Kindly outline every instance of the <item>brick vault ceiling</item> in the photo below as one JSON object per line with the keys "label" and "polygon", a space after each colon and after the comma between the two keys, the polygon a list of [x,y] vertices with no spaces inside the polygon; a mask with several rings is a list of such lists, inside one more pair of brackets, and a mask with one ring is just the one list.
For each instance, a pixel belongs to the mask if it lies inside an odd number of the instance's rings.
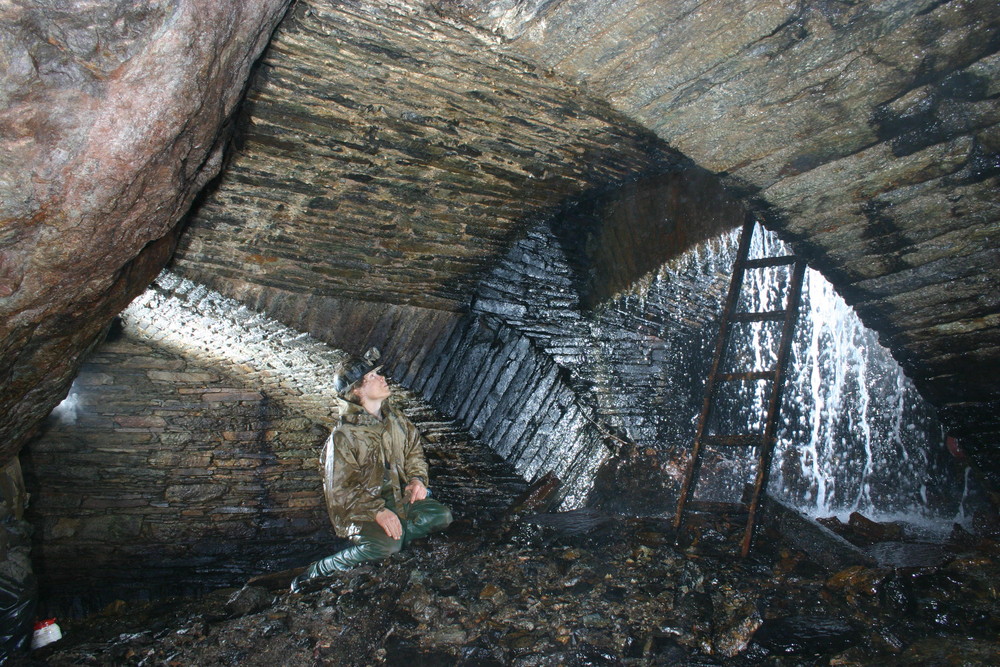
{"label": "brick vault ceiling", "polygon": [[[603,2],[505,3],[466,1],[440,3],[432,12],[402,5],[298,3],[277,33],[248,96],[248,112],[238,149],[220,182],[194,216],[175,260],[179,272],[224,290],[251,283],[294,291],[453,310],[464,308],[480,270],[526,225],[573,197],[678,165],[676,150],[718,176],[824,271],[868,324],[874,327],[951,426],[992,454],[997,446],[1000,405],[1000,296],[997,183],[1000,112],[996,106],[1000,12],[993,3],[896,2],[873,7],[773,2]],[[483,33],[455,21],[455,16],[481,25]]]}
{"label": "brick vault ceiling", "polygon": [[549,73],[504,51],[495,37],[428,12],[392,6],[298,3],[275,35],[250,92],[236,152],[218,184],[193,216],[175,257],[175,268],[187,277],[214,285],[247,282],[294,291],[459,311],[468,303],[479,269],[503,251],[528,222],[550,213],[561,203],[593,188],[606,188],[642,173],[663,170],[679,159],[645,129]]}

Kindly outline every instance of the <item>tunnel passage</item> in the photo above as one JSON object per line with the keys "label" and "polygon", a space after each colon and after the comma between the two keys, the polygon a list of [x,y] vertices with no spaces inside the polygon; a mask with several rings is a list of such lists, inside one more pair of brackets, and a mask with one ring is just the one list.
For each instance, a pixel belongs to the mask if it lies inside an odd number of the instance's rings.
{"label": "tunnel passage", "polygon": [[[66,616],[95,612],[111,602],[203,593],[220,587],[242,585],[250,576],[302,565],[341,544],[329,528],[317,456],[337,414],[329,378],[345,353],[196,284],[166,272],[122,313],[122,326],[90,356],[68,396],[47,421],[44,432],[27,448],[25,475],[32,498],[27,518],[35,527],[33,558],[41,589],[41,613]],[[484,447],[468,439],[429,406],[399,387],[401,405],[429,439],[428,457],[437,496],[462,508],[463,520],[488,521],[524,489],[523,480]]]}
{"label": "tunnel passage", "polygon": [[[224,180],[241,184],[200,210],[221,214],[201,227],[206,236],[182,247],[208,283],[299,317],[345,302],[342,337],[362,328],[424,354],[410,379],[461,402],[438,352],[464,349],[465,332],[474,332],[480,363],[491,345],[513,341],[548,385],[540,396],[520,385],[534,412],[525,423],[498,417],[483,425],[533,437],[511,448],[531,475],[559,459],[544,448],[570,419],[593,433],[563,451],[620,456],[632,433],[657,432],[663,425],[636,408],[592,401],[591,379],[558,362],[536,343],[552,337],[545,321],[533,322],[525,337],[489,308],[461,318],[481,271],[530,222],[589,187],[618,183],[677,162],[667,143],[728,180],[824,263],[960,426],[980,441],[983,462],[997,442],[996,104],[998,14],[994,3],[921,1],[904,3],[750,3],[744,15],[719,2],[691,13],[683,2],[653,14],[633,3],[547,2],[494,17],[516,27],[509,44],[444,18],[415,4],[297,2],[271,54],[270,73],[251,92],[250,129],[237,149],[263,144],[276,169],[265,175],[236,155]],[[183,10],[161,35],[182,51],[202,37],[190,58],[166,58],[141,24],[120,36],[90,31],[115,43],[107,52],[85,37],[60,42],[61,27],[30,34],[31,56],[16,60],[17,113],[40,122],[15,122],[11,156],[27,156],[11,175],[0,271],[4,317],[4,449],[10,454],[64,392],[96,332],[166,261],[180,228],[175,226],[194,195],[219,167],[228,115],[244,87],[245,75],[285,6],[280,2],[203,3],[220,11],[186,13],[194,2],[166,7]],[[348,236],[329,263],[301,242],[337,218],[351,220]],[[351,71],[316,103],[284,105],[345,70]],[[151,108],[158,112],[150,134],[117,131]],[[625,360],[626,373],[607,378],[615,393],[645,366]],[[585,298],[602,286],[571,269],[569,278]],[[322,158],[305,169],[296,164],[305,144],[318,144]],[[667,469],[657,449],[635,447],[636,455]],[[309,188],[312,181],[345,187],[336,198]],[[211,236],[211,229],[248,236],[232,245]],[[410,251],[421,276],[407,283],[405,254]],[[328,123],[314,123],[328,105],[342,114]],[[333,35],[333,58],[313,46]],[[587,480],[590,472],[567,460],[566,471]],[[602,101],[564,83],[582,80]],[[243,185],[266,181],[259,201]],[[422,191],[441,180],[449,183],[443,195]],[[368,290],[357,288],[370,274],[382,277]],[[568,358],[577,353],[571,341],[556,352]],[[476,2],[453,3],[475,15]],[[353,293],[344,301],[328,283]],[[656,364],[668,350],[652,346]],[[184,62],[185,69],[148,66]],[[173,99],[135,92],[170,92]],[[495,406],[487,391],[476,398]],[[410,331],[387,331],[390,322]]]}
{"label": "tunnel passage", "polygon": [[[267,320],[241,303],[165,273],[152,291],[124,314],[124,321],[164,345],[169,327],[172,348],[164,353],[143,340],[111,343],[80,378],[81,387],[98,395],[140,381],[143,396],[158,379],[176,395],[131,403],[138,414],[121,414],[112,430],[133,429],[133,446],[90,445],[58,422],[72,414],[72,401],[56,412],[50,433],[31,450],[41,492],[35,509],[43,527],[39,552],[52,580],[72,591],[74,585],[53,575],[90,543],[108,583],[126,558],[161,548],[174,556],[167,563],[150,561],[150,572],[184,571],[191,588],[290,563],[286,542],[295,540],[305,553],[327,543],[317,477],[309,472],[331,416],[326,373],[342,352],[331,351],[318,340],[351,342],[354,352],[376,343],[387,351],[389,373],[510,463],[511,472],[476,482],[485,486],[530,481],[552,471],[562,480],[562,509],[592,506],[624,515],[667,516],[673,512],[678,478],[691,440],[710,348],[731,266],[733,245],[729,232],[695,242],[702,214],[723,228],[737,222],[741,208],[722,198],[715,182],[682,172],[586,201],[529,230],[479,284],[467,315],[392,304],[371,304],[243,286],[242,301],[282,316],[284,323]],[[602,252],[623,254],[645,234],[617,234],[635,222],[666,229],[658,267],[636,277],[638,263],[604,279],[627,285],[597,303],[581,276],[590,275],[585,249],[600,237]],[[112,492],[100,490],[109,476],[100,453],[76,468],[97,483],[84,507],[53,492],[75,473],[63,466],[62,454],[79,446],[66,461],[86,461],[92,451],[137,456],[139,474],[158,480],[139,493],[132,488],[137,480],[123,472]],[[223,337],[236,342],[221,371],[213,336],[191,331],[190,323],[211,324],[222,318],[232,329]],[[790,471],[778,479],[801,506],[807,492],[825,512],[835,508]],[[591,220],[575,248],[567,232],[583,213]],[[778,471],[795,466],[801,453],[792,447]],[[182,316],[165,316],[164,303],[182,303]],[[135,554],[109,547],[123,538],[134,543]],[[179,395],[190,402],[175,415],[169,408]],[[142,453],[161,449],[157,462],[141,462]],[[234,382],[228,391],[205,390],[221,382]],[[644,261],[653,266],[656,253],[647,249]],[[176,482],[161,483],[164,475],[180,476]],[[198,465],[177,466],[185,456]]]}
{"label": "tunnel passage", "polygon": [[[461,311],[478,268],[502,248],[522,223],[590,187],[616,183],[678,162],[669,144],[735,186],[800,240],[859,304],[959,425],[981,427],[983,457],[989,458],[996,429],[996,129],[997,15],[994,3],[924,1],[889,5],[761,2],[734,13],[722,2],[689,13],[682,2],[658,13],[627,3],[559,2],[499,14],[476,2],[411,4],[297,2],[274,40],[258,84],[250,85],[247,127],[223,180],[236,186],[203,206],[202,239],[184,245],[194,272],[203,260],[204,281],[230,294],[246,283],[321,292],[328,280],[351,289],[368,271],[405,279],[398,235],[411,237],[422,278],[417,284],[383,281],[381,290],[354,292],[358,299],[428,303]],[[126,2],[108,3],[129,30],[105,29],[99,8],[46,16],[41,2],[14,9],[13,111],[39,121],[13,123],[9,155],[25,159],[4,185],[10,227],[0,259],[5,318],[4,444],[10,454],[67,389],[80,357],[107,320],[153,276],[173,249],[180,219],[197,190],[219,169],[231,111],[286,2],[182,4],[130,18]],[[354,223],[333,272],[299,243],[340,215]],[[162,119],[147,135],[117,130],[151,109]],[[211,237],[212,229],[246,234],[250,252]],[[440,13],[449,9],[504,34],[508,42]],[[89,37],[56,48],[66,23]],[[312,146],[322,158],[305,170],[296,161]],[[165,33],[154,30],[168,11],[177,10]],[[411,217],[422,201],[439,216]],[[487,196],[466,204],[477,191],[470,183],[482,183]],[[425,191],[444,180],[449,197]],[[191,50],[177,34],[203,37]],[[176,62],[175,68],[147,67],[152,62]],[[256,193],[249,186],[258,178],[268,184]],[[226,220],[227,204],[244,213]],[[324,197],[335,184],[342,198]],[[269,197],[287,185],[280,202]],[[267,156],[246,156],[256,146]]]}
{"label": "tunnel passage", "polygon": [[[426,395],[463,419],[472,431],[489,441],[530,479],[551,469],[566,476],[565,506],[595,505],[627,514],[668,515],[673,511],[679,478],[692,443],[715,336],[736,247],[732,231],[693,244],[683,230],[701,219],[734,221],[740,209],[731,205],[698,208],[720,197],[714,183],[680,173],[668,187],[633,187],[575,208],[531,230],[480,285],[464,333],[446,346],[448,368],[423,386]],[[901,517],[947,533],[953,520],[967,525],[986,498],[966,462],[954,459],[945,449],[945,433],[935,414],[891,356],[820,274],[810,269],[789,372],[771,492],[811,516],[848,515],[852,510],[887,519]],[[597,305],[590,305],[603,258],[630,255],[632,246],[653,237],[662,243],[649,243],[635,255],[648,259],[660,253],[660,266]],[[747,458],[715,451],[718,462],[707,475],[710,500],[737,500],[748,477]],[[740,333],[743,356],[761,356],[769,330],[758,324]],[[733,417],[755,420],[753,391],[729,397]],[[632,234],[623,233],[622,211],[643,211],[652,219],[629,218]],[[536,354],[516,372],[518,341]],[[522,425],[508,414],[519,391]],[[566,231],[580,229],[581,209],[588,212],[589,225],[574,237]],[[608,280],[620,279],[637,265],[623,263],[617,276],[602,274]],[[758,300],[774,288],[757,276]],[[551,361],[557,368],[540,374],[538,357]],[[769,232],[754,243],[782,244]],[[580,474],[580,454],[588,456],[587,474]],[[672,234],[641,233],[656,226]],[[468,401],[468,382],[477,388]]]}
{"label": "tunnel passage", "polygon": [[[76,429],[58,424],[29,450],[36,477],[39,570],[45,586],[44,607],[60,614],[94,610],[115,599],[242,584],[252,574],[303,563],[332,545],[312,461],[331,415],[324,375],[342,352],[193,283],[165,273],[152,291],[123,315],[127,336],[101,348],[80,377]],[[657,517],[672,512],[678,463],[689,443],[703,373],[689,366],[707,365],[707,351],[727,281],[733,246],[729,233],[698,243],[599,308],[584,308],[554,219],[532,228],[482,282],[469,315],[444,319],[441,335],[418,341],[421,323],[430,321],[420,309],[382,308],[380,317],[351,308],[339,316],[346,336],[352,324],[401,353],[409,349],[421,360],[411,366],[413,395],[402,396],[412,417],[431,439],[432,476],[441,482],[440,497],[486,525],[533,479],[552,469],[564,479],[563,510],[590,505],[609,513]],[[225,325],[232,348],[224,361],[208,328]],[[72,420],[72,402],[55,413],[53,420]],[[300,301],[269,297],[287,311]],[[131,405],[121,414],[109,409],[120,400]],[[129,330],[144,331],[147,338],[129,339]],[[393,373],[407,370],[406,361],[396,360]],[[183,306],[178,313],[166,308],[173,301]],[[407,329],[405,312],[416,318]],[[479,440],[509,462],[478,445]],[[316,326],[330,322],[312,315]]]}

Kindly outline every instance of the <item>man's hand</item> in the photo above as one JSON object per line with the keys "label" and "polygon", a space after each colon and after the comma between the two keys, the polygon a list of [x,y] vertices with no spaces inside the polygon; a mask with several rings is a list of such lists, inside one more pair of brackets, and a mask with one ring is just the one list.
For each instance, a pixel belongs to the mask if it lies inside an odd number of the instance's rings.
{"label": "man's hand", "polygon": [[427,488],[420,479],[414,477],[404,489],[404,498],[410,503],[426,499],[427,495]]}
{"label": "man's hand", "polygon": [[395,513],[388,509],[384,509],[376,513],[375,520],[378,524],[390,538],[398,540],[402,535],[402,526],[398,517]]}

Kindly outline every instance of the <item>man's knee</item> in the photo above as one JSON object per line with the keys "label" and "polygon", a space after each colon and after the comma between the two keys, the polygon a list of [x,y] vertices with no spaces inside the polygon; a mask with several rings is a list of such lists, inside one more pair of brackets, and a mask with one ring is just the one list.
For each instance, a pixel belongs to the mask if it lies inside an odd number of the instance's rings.
{"label": "man's knee", "polygon": [[453,516],[451,510],[446,506],[442,505],[443,509],[440,520],[440,525],[439,529],[443,529],[450,525],[453,521]]}
{"label": "man's knee", "polygon": [[416,502],[412,507],[412,523],[419,532],[425,533],[442,530],[452,523],[453,519],[450,508],[439,502],[432,500],[425,500]]}
{"label": "man's knee", "polygon": [[362,532],[357,541],[357,546],[361,549],[368,560],[380,560],[388,557],[400,551],[402,547],[402,539],[394,539],[385,534],[381,527],[377,527],[377,529],[369,531]]}
{"label": "man's knee", "polygon": [[403,543],[403,539],[393,539],[386,536],[386,539],[382,547],[382,551],[386,555],[382,557],[388,557],[399,552],[402,548]]}

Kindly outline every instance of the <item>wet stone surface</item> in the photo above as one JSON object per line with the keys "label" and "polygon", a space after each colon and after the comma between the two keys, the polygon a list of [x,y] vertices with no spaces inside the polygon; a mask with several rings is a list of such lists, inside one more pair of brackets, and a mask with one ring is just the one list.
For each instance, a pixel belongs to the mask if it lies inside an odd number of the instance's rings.
{"label": "wet stone surface", "polygon": [[388,560],[308,583],[300,594],[288,593],[291,579],[302,569],[249,573],[236,585],[196,598],[165,598],[150,602],[117,601],[87,618],[60,618],[64,639],[35,652],[25,665],[239,665],[244,666],[385,665],[775,665],[1000,664],[1000,563],[999,531],[986,517],[973,523],[973,532],[959,531],[930,558],[921,543],[922,560],[902,557],[904,531],[858,518],[837,529],[858,548],[897,554],[892,559],[868,557],[863,564],[819,558],[822,536],[792,544],[801,523],[766,521],[747,560],[721,554],[733,524],[687,520],[679,549],[669,520],[628,517],[590,506],[562,513],[552,510],[559,483],[546,474],[529,487],[506,464],[457,425],[401,389],[396,398],[425,435],[435,496],[452,507],[457,520],[445,531],[418,542]]}
{"label": "wet stone surface", "polygon": [[312,582],[300,595],[286,592],[294,570],[255,579],[241,590],[223,589],[197,600],[172,600],[111,608],[104,614],[64,625],[65,640],[34,653],[35,664],[64,665],[433,665],[845,665],[996,664],[1000,656],[997,582],[1000,578],[997,544],[988,538],[932,567],[888,568],[853,567],[831,573],[772,535],[762,535],[759,549],[746,560],[677,549],[667,521],[602,515],[592,509],[570,513],[534,515],[477,526],[465,520],[384,562]]}

